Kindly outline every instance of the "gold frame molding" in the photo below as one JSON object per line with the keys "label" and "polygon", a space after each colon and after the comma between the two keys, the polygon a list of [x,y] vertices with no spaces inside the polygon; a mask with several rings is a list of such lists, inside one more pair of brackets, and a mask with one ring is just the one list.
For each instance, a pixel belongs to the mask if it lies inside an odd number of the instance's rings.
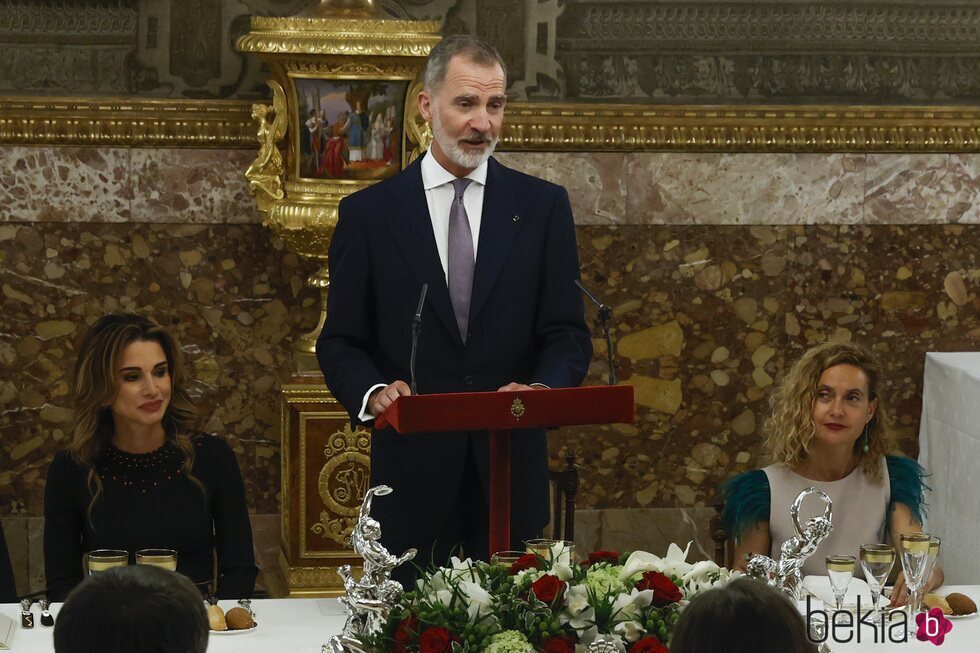
{"label": "gold frame molding", "polygon": [[[624,105],[514,103],[509,106],[499,149],[503,151],[598,151],[827,152],[980,152],[980,107],[869,106],[763,106]],[[169,147],[257,148],[250,100],[222,100],[92,99],[35,97],[0,99],[0,144],[35,146]]]}

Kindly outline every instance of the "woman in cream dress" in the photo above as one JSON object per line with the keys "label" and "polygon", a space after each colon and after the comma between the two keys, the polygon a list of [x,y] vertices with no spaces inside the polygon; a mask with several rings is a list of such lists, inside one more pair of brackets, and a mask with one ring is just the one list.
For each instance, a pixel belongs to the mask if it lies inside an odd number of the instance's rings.
{"label": "woman in cream dress", "polygon": [[[879,389],[882,369],[868,350],[852,343],[825,343],[809,349],[786,375],[773,398],[773,414],[768,423],[765,449],[772,465],[731,478],[721,488],[726,500],[723,518],[727,531],[735,536],[735,566],[743,569],[750,554],[759,552],[776,558],[783,542],[796,534],[788,512],[790,505],[801,490],[813,486],[826,492],[833,501],[833,531],[803,566],[803,575],[823,575],[826,554],[858,555],[862,543],[891,543],[898,553],[900,535],[922,531],[923,508],[923,469],[912,459],[894,454],[895,447]],[[906,603],[908,592],[900,572],[891,598],[894,605]],[[925,587],[925,592],[942,584],[943,571],[937,564]],[[801,516],[811,516],[823,507],[804,504]]]}

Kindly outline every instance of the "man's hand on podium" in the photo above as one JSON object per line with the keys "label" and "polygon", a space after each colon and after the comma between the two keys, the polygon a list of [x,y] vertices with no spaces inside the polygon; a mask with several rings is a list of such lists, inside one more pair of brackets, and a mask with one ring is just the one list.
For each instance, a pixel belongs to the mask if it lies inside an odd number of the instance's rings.
{"label": "man's hand on podium", "polygon": [[369,398],[368,405],[374,417],[381,415],[399,396],[408,396],[412,394],[409,385],[405,382],[401,380],[397,380],[392,383],[375,391]]}
{"label": "man's hand on podium", "polygon": [[512,382],[504,386],[498,388],[498,392],[524,391],[531,390],[542,389],[548,387],[541,384],[528,385]]}

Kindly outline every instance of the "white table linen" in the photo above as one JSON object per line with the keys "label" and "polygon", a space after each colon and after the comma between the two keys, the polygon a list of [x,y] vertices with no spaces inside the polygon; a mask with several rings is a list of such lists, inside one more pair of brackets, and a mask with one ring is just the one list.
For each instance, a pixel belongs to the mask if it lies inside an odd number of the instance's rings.
{"label": "white table linen", "polygon": [[[211,634],[207,651],[211,653],[274,653],[285,651],[292,653],[320,653],[322,645],[343,628],[345,617],[336,599],[266,599],[252,601],[252,608],[256,615],[257,628],[241,634]],[[40,627],[38,606],[34,605],[36,627],[28,630],[18,629],[13,639],[11,650],[15,653],[53,653],[53,627]],[[13,604],[2,604],[0,608],[1,613],[20,622],[20,607]],[[226,610],[236,606],[235,601],[220,601],[220,605]],[[52,612],[56,614],[61,604],[52,605]]]}
{"label": "white table linen", "polygon": [[[320,653],[322,645],[343,627],[344,617],[341,607],[335,599],[267,599],[252,601],[258,628],[241,635],[212,635],[209,639],[208,653],[218,653]],[[874,643],[866,629],[862,634],[862,642],[838,643],[828,642],[833,653],[937,653],[974,653],[980,641],[980,615],[965,619],[955,620],[953,629],[939,650],[931,642],[918,642],[913,634],[905,644]],[[32,630],[18,630],[14,638],[12,651],[16,653],[53,653],[53,628],[36,625]],[[980,599],[980,586],[945,586],[939,591],[943,594],[959,591],[975,599]],[[20,607],[13,604],[0,604],[0,613],[20,621]],[[220,602],[225,609],[234,607],[234,602]],[[54,605],[51,610],[56,614],[61,605]],[[37,620],[39,613],[36,604],[33,609]]]}
{"label": "white table linen", "polygon": [[919,461],[929,474],[926,483],[932,488],[928,495],[927,531],[942,538],[940,558],[948,583],[980,584],[980,463],[980,353],[930,353],[926,355],[924,374],[922,412],[919,439],[920,452]]}

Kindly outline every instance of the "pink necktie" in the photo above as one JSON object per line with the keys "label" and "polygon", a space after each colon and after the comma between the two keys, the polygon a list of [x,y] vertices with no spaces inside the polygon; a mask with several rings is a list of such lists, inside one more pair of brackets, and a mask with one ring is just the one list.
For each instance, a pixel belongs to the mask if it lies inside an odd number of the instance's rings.
{"label": "pink necktie", "polygon": [[448,256],[448,286],[457,324],[464,344],[467,338],[468,322],[473,280],[475,261],[471,228],[463,201],[463,195],[471,180],[466,178],[452,180],[455,194],[450,210]]}

